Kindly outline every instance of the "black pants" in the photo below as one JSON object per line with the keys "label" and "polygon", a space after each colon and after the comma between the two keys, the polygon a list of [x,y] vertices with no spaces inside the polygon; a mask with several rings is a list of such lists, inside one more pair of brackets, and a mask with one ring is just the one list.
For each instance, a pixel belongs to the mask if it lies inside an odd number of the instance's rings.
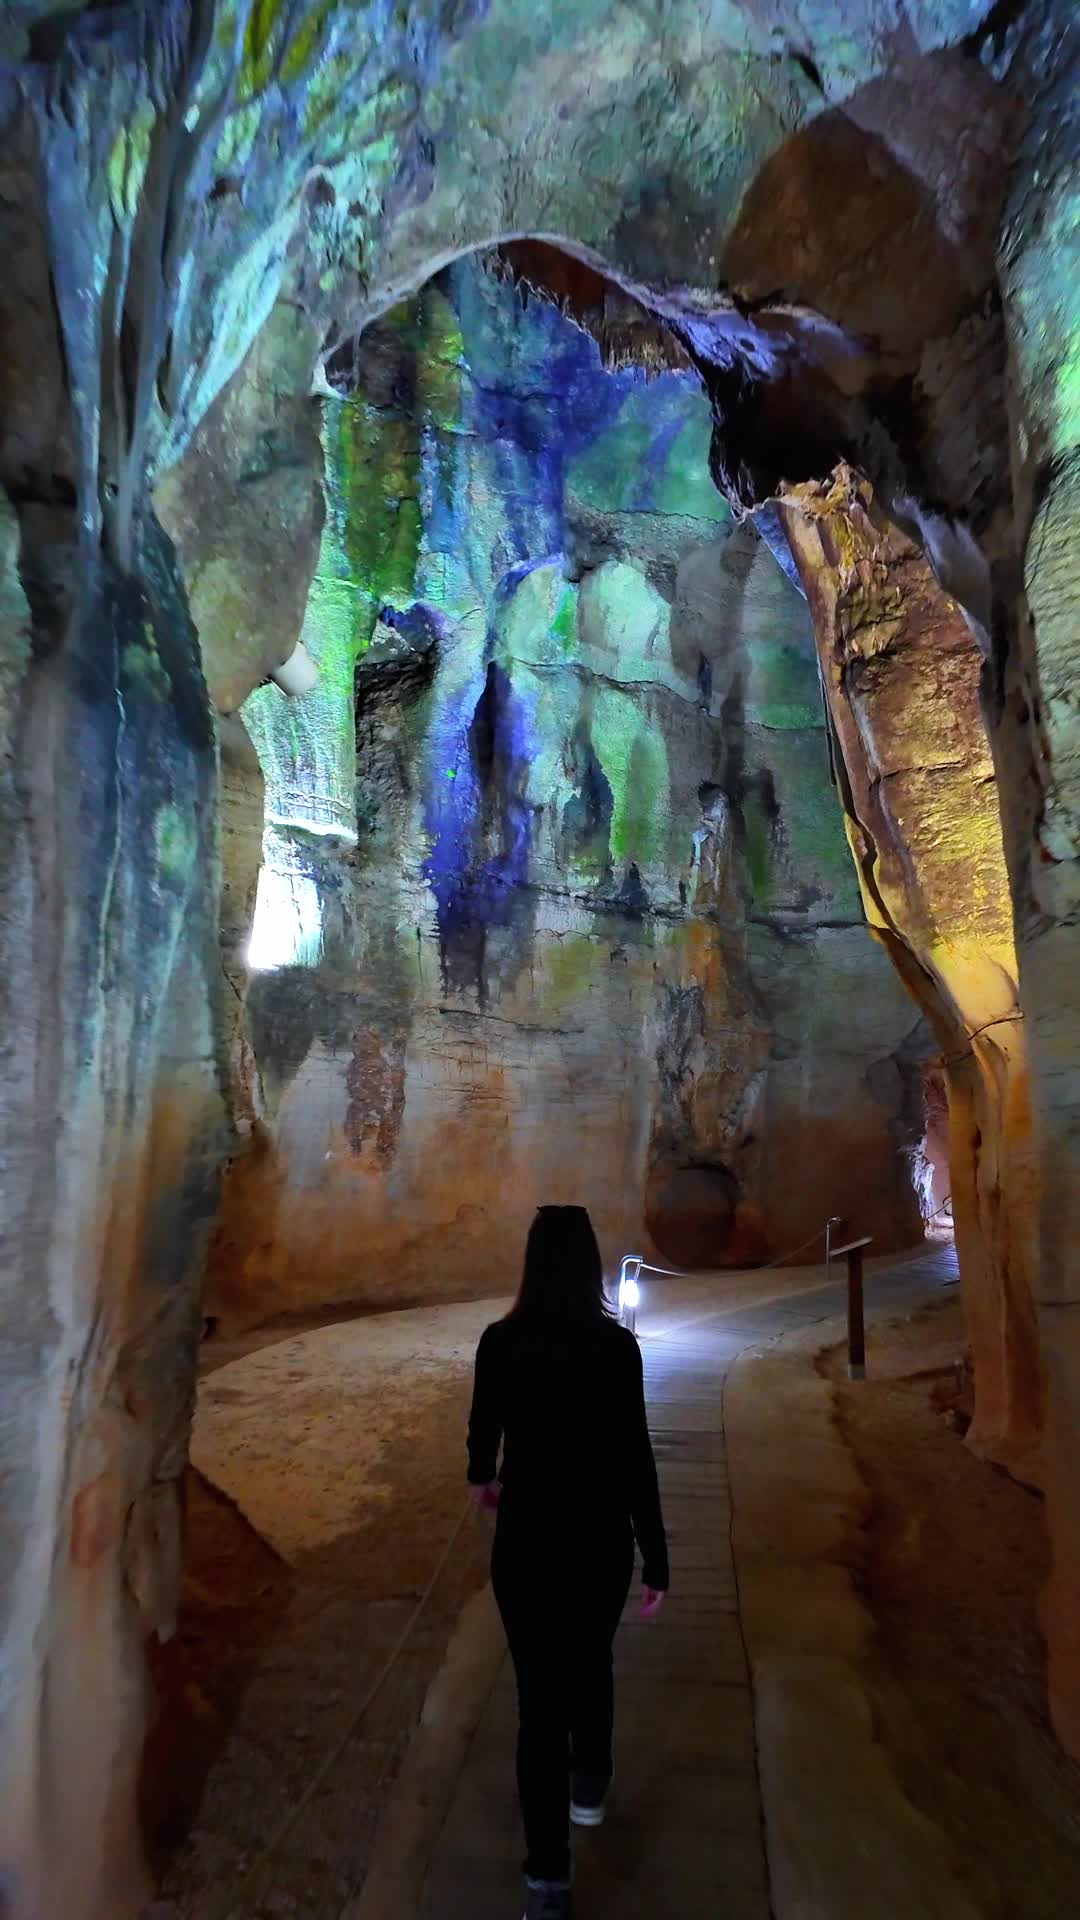
{"label": "black pants", "polygon": [[599,1539],[594,1531],[574,1540],[558,1538],[521,1517],[500,1510],[492,1559],[493,1586],[515,1668],[519,1707],[517,1778],[527,1844],[526,1871],[530,1878],[557,1882],[569,1879],[569,1770],[604,1788],[612,1773],[613,1692],[612,1643],[627,1598],[633,1569],[633,1540],[629,1525]]}

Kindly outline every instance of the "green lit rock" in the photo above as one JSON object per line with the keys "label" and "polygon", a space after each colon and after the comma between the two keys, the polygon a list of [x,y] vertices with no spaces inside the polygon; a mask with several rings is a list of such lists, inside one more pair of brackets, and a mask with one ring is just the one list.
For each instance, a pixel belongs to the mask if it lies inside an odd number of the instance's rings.
{"label": "green lit rock", "polygon": [[177,547],[200,640],[204,671],[217,709],[233,713],[251,689],[290,656],[303,620],[323,523],[322,454],[319,436],[319,409],[309,390],[318,341],[294,306],[276,306],[243,364],[202,422],[183,460],[161,476],[155,491],[155,509]]}
{"label": "green lit rock", "polygon": [[[336,1296],[394,1300],[414,1291],[496,1285],[504,1253],[495,1218],[521,1231],[540,1199],[585,1198],[612,1258],[648,1233],[669,1259],[755,1260],[811,1237],[825,1209],[843,1210],[853,1166],[882,1240],[918,1232],[913,1125],[919,1044],[913,1011],[864,922],[825,745],[824,714],[804,601],[761,542],[704,482],[711,412],[696,375],[604,371],[596,344],[556,310],[469,261],[333,362],[350,393],[324,407],[327,524],[302,632],[324,673],[318,690],[293,704],[264,688],[244,708],[266,774],[268,822],[249,1007],[262,1084],[271,1102],[271,1150],[231,1181],[211,1298],[229,1320]],[[273,1189],[275,1238],[238,1260],[241,1248]],[[296,1171],[300,1136],[329,1143],[316,1175]],[[803,1052],[793,1038],[801,1020],[814,1042]],[[896,1056],[892,1080],[870,1069]],[[870,1088],[898,1088],[893,1106]]]}
{"label": "green lit rock", "polygon": [[31,621],[30,610],[19,574],[19,529],[15,511],[7,494],[0,489],[0,765],[6,759],[10,749],[10,730],[18,688],[29,661],[31,640]]}

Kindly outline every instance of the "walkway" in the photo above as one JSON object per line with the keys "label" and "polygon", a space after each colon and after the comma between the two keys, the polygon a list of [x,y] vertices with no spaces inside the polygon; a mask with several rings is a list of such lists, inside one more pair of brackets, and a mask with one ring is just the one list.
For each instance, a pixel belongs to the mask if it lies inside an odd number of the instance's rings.
{"label": "walkway", "polygon": [[[702,1318],[643,1342],[650,1415],[671,1543],[673,1590],[660,1624],[641,1627],[633,1594],[616,1647],[619,1709],[616,1750],[617,1793],[604,1829],[577,1837],[576,1870],[580,1914],[614,1920],[640,1920],[654,1911],[683,1920],[768,1920],[769,1906],[749,1675],[740,1625],[723,1429],[723,1389],[728,1369],[739,1353],[834,1316],[843,1305],[837,1284],[764,1305]],[[418,1920],[517,1920],[521,1846],[512,1767],[515,1714],[512,1672],[505,1657],[473,1740],[424,1881]],[[956,1266],[950,1249],[871,1275],[870,1320],[903,1307],[953,1279]]]}
{"label": "walkway", "polygon": [[[454,1533],[461,1506],[462,1442],[476,1338],[498,1303],[482,1302],[291,1331],[229,1361],[205,1383],[196,1428],[195,1463],[218,1493],[223,1536],[189,1572],[190,1601],[173,1652],[199,1741],[208,1726],[215,1745],[182,1749],[200,1801],[192,1830],[146,1920],[520,1920],[521,1843],[513,1780],[514,1692],[490,1593],[477,1594],[488,1543],[476,1514]],[[739,1354],[837,1315],[843,1288],[804,1268],[796,1272],[706,1276],[643,1288],[642,1337],[650,1411],[672,1545],[674,1589],[659,1623],[641,1627],[634,1595],[618,1643],[617,1795],[606,1828],[579,1839],[578,1876],[580,1920],[642,1920],[655,1907],[674,1920],[769,1920],[750,1686],[737,1605],[723,1430],[724,1380]],[[868,1264],[868,1318],[909,1307],[956,1272],[951,1250],[896,1264]]]}

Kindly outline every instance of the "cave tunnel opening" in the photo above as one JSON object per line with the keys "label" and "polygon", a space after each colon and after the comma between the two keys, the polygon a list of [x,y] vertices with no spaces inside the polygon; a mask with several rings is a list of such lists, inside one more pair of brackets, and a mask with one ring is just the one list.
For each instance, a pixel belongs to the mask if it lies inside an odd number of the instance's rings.
{"label": "cave tunnel opening", "polygon": [[948,1095],[944,1069],[940,1061],[930,1060],[923,1066],[923,1086],[926,1120],[926,1132],[923,1147],[927,1168],[924,1208],[926,1218],[939,1230],[947,1230],[952,1220],[952,1187],[949,1162],[949,1132]]}
{"label": "cave tunnel opening", "polygon": [[[352,1646],[381,1647],[380,1619],[398,1620],[422,1588],[431,1532],[452,1531],[472,1348],[497,1299],[508,1295],[530,1211],[543,1200],[587,1198],[610,1271],[635,1246],[664,1268],[727,1271],[726,1300],[757,1297],[748,1269],[814,1274],[830,1213],[875,1234],[883,1251],[917,1245],[926,1213],[922,1087],[939,1087],[909,999],[865,922],[832,773],[810,609],[754,520],[732,515],[708,472],[713,416],[699,376],[679,340],[597,271],[547,243],[520,242],[463,259],[328,360],[321,440],[327,511],[300,639],[320,678],[299,700],[268,681],[245,701],[224,766],[226,961],[243,994],[235,1068],[246,1145],[230,1166],[210,1261],[189,1489],[183,1631],[154,1658],[159,1709],[145,1767],[145,1810],[167,1903],[197,1889],[207,1848],[228,1881],[259,1848],[249,1746],[297,1792],[339,1722]],[[434,1593],[429,1631],[438,1646],[483,1570],[475,1541]],[[644,1278],[643,1331],[680,1302],[679,1281]],[[286,1647],[287,1679],[265,1682]]]}
{"label": "cave tunnel opening", "polygon": [[[1075,1779],[1046,1722],[1078,1753],[1075,1363],[1065,1334],[1075,1161],[1069,1018],[1075,839],[1068,707],[1067,552],[1075,522],[1068,179],[1067,42],[1026,8],[909,7],[904,36],[735,33],[739,7],[694,22],[688,59],[626,9],[392,9],[364,79],[339,5],[154,10],[24,4],[0,28],[6,146],[0,220],[12,266],[0,296],[0,727],[5,983],[16,1006],[11,1220],[20,1268],[11,1418],[19,1472],[0,1486],[14,1529],[0,1832],[0,1907],[15,1920],[129,1920],[146,1890],[134,1806],[159,1879],[151,1920],[232,1920],[273,1911],[358,1920],[400,1781],[423,1781],[435,1721],[461,1739],[461,1778],[424,1843],[444,1906],[401,1892],[403,1914],[469,1911],[457,1881],[487,1746],[453,1718],[455,1658],[504,1715],[509,1680],[480,1661],[486,1537],[461,1517],[461,1441],[477,1337],[508,1296],[536,1204],[585,1201],[612,1281],[623,1253],[643,1255],[639,1334],[688,1601],[662,1662],[669,1716],[625,1769],[629,1817],[698,1863],[697,1885],[666,1877],[662,1897],[691,1920],[720,1844],[696,1764],[736,1699],[733,1877],[764,1920],[769,1783],[815,1841],[830,1830],[825,1768],[755,1749],[752,1688],[771,1659],[796,1678],[818,1620],[858,1620],[837,1697],[873,1708],[838,1798],[903,1884],[1046,1920],[1076,1905]],[[872,1238],[868,1285],[881,1392],[857,1397],[821,1338],[824,1224]],[[536,54],[537,101],[503,85],[487,31],[506,38],[508,76]],[[847,1752],[817,1700],[814,1752]],[[66,1126],[80,1147],[61,1178],[50,1171]],[[1034,1492],[1049,1484],[1054,1567]]]}
{"label": "cave tunnel opening", "polygon": [[[553,1037],[575,1039],[574,1001],[602,993],[610,1036],[598,1078],[629,1048],[620,993],[633,1025],[645,1007],[634,974],[647,964],[658,999],[634,1147],[643,1186],[712,1163],[739,1193],[739,1232],[716,1213],[717,1264],[768,1258],[800,1243],[869,1179],[867,1219],[888,1247],[918,1236],[894,1115],[870,1108],[841,1036],[840,980],[864,969],[893,1048],[905,1044],[908,1005],[868,937],[828,769],[828,735],[808,605],[749,516],[733,516],[707,469],[715,422],[700,375],[680,339],[593,266],[547,242],[527,239],[464,258],[329,358],[322,438],[328,511],[301,643],[321,669],[318,689],[298,704],[263,685],[243,708],[266,781],[266,834],[256,908],[250,1019],[269,1039],[285,1025],[270,1003],[299,1001],[284,1060],[253,1061],[286,1116],[301,1038],[361,1055],[378,1161],[340,1169],[343,1178],[406,1179],[397,1154],[416,1052],[416,999],[427,991],[432,897],[444,1021],[506,997],[514,1027],[523,969],[535,989],[538,940]],[[689,1036],[663,1031],[670,1009],[694,999],[689,930],[703,933],[728,981],[727,1003]],[[310,1260],[346,1300],[356,1287],[335,1202],[323,1227],[278,1266]],[[289,1308],[291,1280],[254,1260],[249,1314]],[[821,1157],[800,1152],[806,1183],[781,1174],[802,1117],[811,1118]],[[606,1198],[609,1262],[643,1224]],[[568,926],[537,926],[538,900],[553,891],[574,905]],[[849,1168],[825,1143],[837,1127],[862,1143]],[[312,979],[322,968],[324,1034],[314,1035]],[[396,900],[393,927],[367,909],[383,889]]]}

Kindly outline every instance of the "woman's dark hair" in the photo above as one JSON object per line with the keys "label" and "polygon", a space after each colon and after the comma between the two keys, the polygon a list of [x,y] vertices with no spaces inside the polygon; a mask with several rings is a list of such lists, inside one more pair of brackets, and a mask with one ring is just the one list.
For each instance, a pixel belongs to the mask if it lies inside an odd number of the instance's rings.
{"label": "woman's dark hair", "polygon": [[611,1311],[605,1295],[602,1262],[596,1237],[588,1212],[583,1206],[540,1206],[530,1227],[526,1245],[522,1278],[512,1314],[546,1316],[588,1320],[607,1318]]}

